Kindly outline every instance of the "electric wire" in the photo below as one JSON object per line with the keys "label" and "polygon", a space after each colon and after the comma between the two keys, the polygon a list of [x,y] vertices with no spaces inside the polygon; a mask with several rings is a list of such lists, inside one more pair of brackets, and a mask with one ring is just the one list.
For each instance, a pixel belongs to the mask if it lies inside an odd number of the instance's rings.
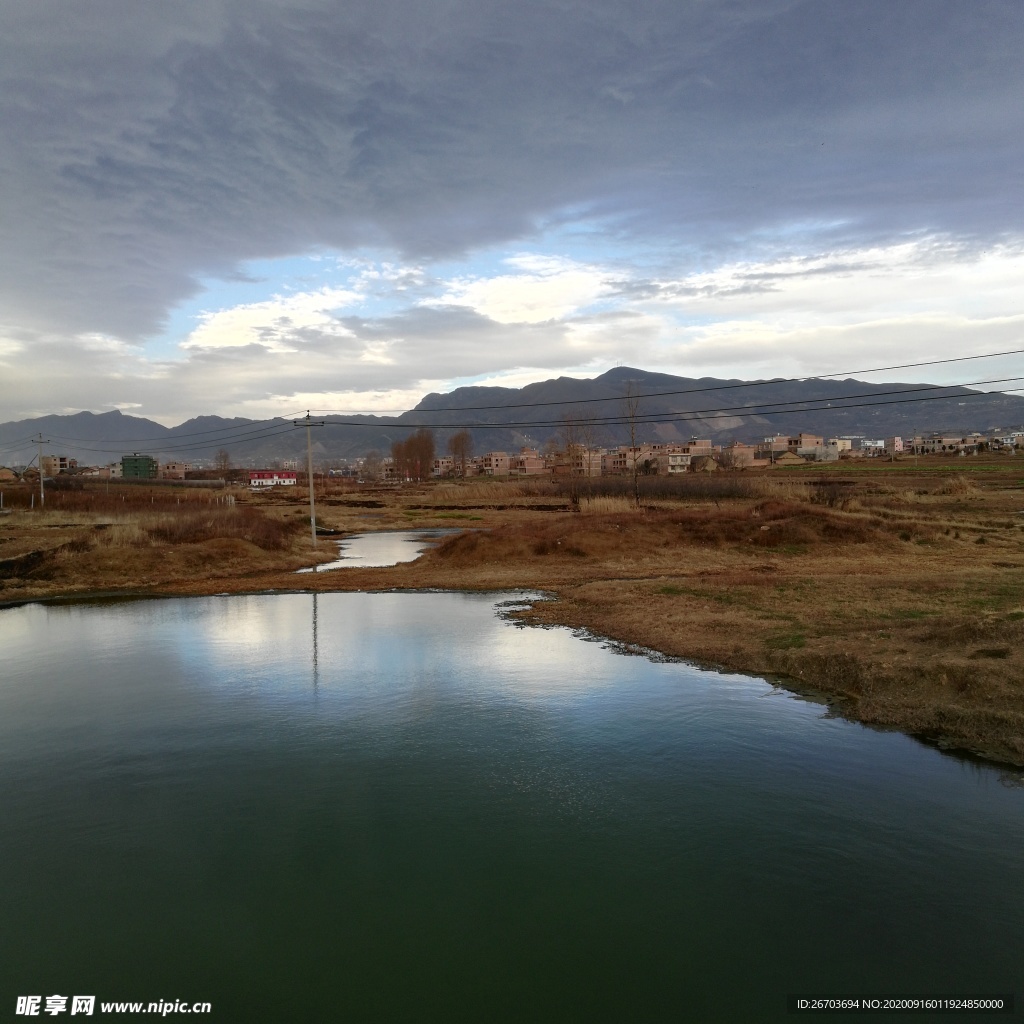
{"label": "electric wire", "polygon": [[[788,378],[774,378],[758,381],[734,383],[678,390],[642,393],[598,398],[588,398],[494,405],[446,407],[432,408],[421,412],[446,412],[491,411],[509,409],[572,405],[591,403],[621,401],[628,398],[639,400],[742,388],[752,388],[789,383],[796,383],[862,374],[885,372],[893,370],[952,363],[1020,354],[1024,353],[1024,349],[957,357],[866,369],[853,370]],[[316,409],[317,415],[336,414],[349,415],[345,410]]]}
{"label": "electric wire", "polygon": [[[571,419],[578,426],[605,426],[626,424],[632,422],[645,425],[723,417],[740,418],[841,411],[849,409],[918,402],[981,398],[1018,391],[1023,389],[1004,389],[994,392],[974,392],[953,394],[929,395],[924,397],[875,402],[847,402],[848,398],[870,398],[923,391],[959,389],[981,384],[1020,380],[1024,378],[1014,377],[994,380],[952,385],[933,385],[902,391],[869,392],[857,395],[815,399],[796,399],[785,402],[726,407],[670,413],[653,413],[634,416],[620,414],[613,417],[581,417]],[[562,427],[566,422],[565,418],[556,420],[541,420],[506,422],[457,422],[453,423],[417,422],[386,425],[390,428],[409,429],[470,429],[474,430],[543,427]],[[330,420],[328,426],[378,427],[383,425],[339,420]],[[777,408],[781,406],[799,406],[799,408]]]}
{"label": "electric wire", "polygon": [[[989,384],[1013,382],[1024,378],[1012,377],[961,384],[926,385],[905,389],[868,392],[853,395],[789,400],[780,402],[676,412],[627,414],[598,417],[580,417],[573,421],[581,426],[613,426],[631,422],[644,425],[729,417],[742,419],[770,415],[805,414],[917,402],[990,397],[994,394],[1009,394],[1024,390],[1020,388],[1006,388],[999,391],[893,399],[892,395],[915,394],[922,391],[947,391]],[[226,444],[252,442],[289,433],[301,428],[283,422],[287,417],[276,417],[269,421],[256,421],[176,435],[170,438],[89,439],[51,435],[51,441],[58,441],[75,450],[106,454],[124,451],[125,447],[138,445],[165,453],[209,450]],[[446,407],[423,410],[410,410],[406,413],[420,418],[443,412],[503,411],[524,408],[569,407],[602,402],[621,401],[626,397],[639,401],[654,398],[827,379],[836,377],[977,360],[1024,353],[1021,349],[792,378],[781,378],[639,394],[628,396],[478,406]],[[329,426],[402,429],[430,428],[445,429],[515,429],[563,426],[564,419],[511,422],[405,423],[383,422],[372,416],[370,423],[330,419]],[[27,437],[23,442],[7,442],[0,446],[0,451],[15,452],[36,442]],[[203,437],[216,434],[207,442],[178,443],[181,438]],[[852,402],[851,399],[883,397],[887,400],[878,402]]]}
{"label": "electric wire", "polygon": [[[226,441],[222,438],[205,443],[165,444],[158,441],[150,442],[143,446],[160,453],[198,451],[206,451],[221,447]],[[250,442],[293,432],[299,428],[289,425],[276,428],[262,428],[245,435],[225,439],[230,442]],[[127,445],[114,441],[108,442],[114,447],[95,447],[74,441],[65,442],[70,449],[103,454],[123,452]]]}

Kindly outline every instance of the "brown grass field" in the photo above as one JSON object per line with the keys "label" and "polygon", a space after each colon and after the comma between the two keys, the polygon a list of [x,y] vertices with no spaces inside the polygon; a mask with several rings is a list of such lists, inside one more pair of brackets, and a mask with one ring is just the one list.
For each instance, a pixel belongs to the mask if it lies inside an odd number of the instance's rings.
{"label": "brown grass field", "polygon": [[179,595],[266,590],[486,589],[533,588],[552,594],[523,615],[531,623],[565,625],[710,666],[761,674],[828,704],[834,712],[877,727],[901,729],[945,747],[1024,766],[1024,459],[985,455],[971,458],[925,457],[890,463],[866,461],[796,469],[691,475],[680,481],[644,480],[641,507],[633,507],[630,481],[582,481],[578,509],[570,505],[566,483],[479,481],[398,487],[319,486],[317,524],[344,534],[420,526],[468,528],[411,563],[383,569],[356,568],[295,576],[295,568],[335,557],[335,546],[323,536],[313,554],[304,489],[271,495],[120,484],[48,492],[46,512],[27,509],[27,494],[5,484],[5,512],[0,518],[0,604],[114,592]]}

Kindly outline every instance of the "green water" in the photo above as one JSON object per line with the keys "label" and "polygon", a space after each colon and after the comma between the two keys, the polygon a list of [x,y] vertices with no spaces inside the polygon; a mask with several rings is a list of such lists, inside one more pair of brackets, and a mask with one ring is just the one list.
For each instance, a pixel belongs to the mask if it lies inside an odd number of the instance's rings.
{"label": "green water", "polygon": [[520,629],[496,613],[503,596],[432,593],[257,596],[3,610],[0,616],[0,1012],[13,1021],[17,995],[92,994],[99,1000],[209,1000],[219,1021],[783,1021],[789,992],[1020,992],[1024,949],[1024,790],[997,770],[961,762],[905,738],[844,723],[759,681],[624,655],[561,630]]}

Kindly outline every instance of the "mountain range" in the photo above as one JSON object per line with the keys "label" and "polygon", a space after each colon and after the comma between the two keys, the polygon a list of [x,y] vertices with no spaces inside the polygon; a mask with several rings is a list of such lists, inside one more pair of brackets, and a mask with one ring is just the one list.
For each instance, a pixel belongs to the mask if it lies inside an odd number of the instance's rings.
{"label": "mountain range", "polygon": [[[696,435],[720,443],[732,440],[753,441],[772,434],[805,432],[830,436],[905,436],[936,431],[952,433],[1018,429],[1024,424],[1024,397],[913,383],[876,384],[855,379],[780,379],[752,381],[690,378],[619,366],[593,379],[561,377],[517,388],[463,387],[447,394],[428,394],[411,410],[395,417],[335,416],[314,419],[314,458],[320,463],[354,458],[373,450],[384,453],[416,427],[432,427],[440,451],[455,431],[470,428],[475,452],[538,447],[565,432],[566,417],[580,440],[603,446],[629,443],[631,419],[637,441],[682,442]],[[43,454],[68,455],[83,464],[106,464],[134,451],[194,463],[214,460],[217,451],[227,451],[234,465],[258,465],[305,456],[305,431],[285,419],[254,420],[205,415],[168,427],[147,419],[115,412],[52,415],[0,424],[0,465],[25,465],[37,454],[36,435],[47,439]],[[633,395],[631,416],[626,396]]]}

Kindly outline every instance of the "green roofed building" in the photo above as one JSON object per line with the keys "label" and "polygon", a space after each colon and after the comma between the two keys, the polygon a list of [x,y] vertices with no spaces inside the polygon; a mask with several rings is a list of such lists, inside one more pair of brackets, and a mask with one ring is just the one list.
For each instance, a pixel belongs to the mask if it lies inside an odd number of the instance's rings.
{"label": "green roofed building", "polygon": [[155,479],[158,474],[158,462],[153,456],[135,454],[122,456],[121,462],[123,479]]}

